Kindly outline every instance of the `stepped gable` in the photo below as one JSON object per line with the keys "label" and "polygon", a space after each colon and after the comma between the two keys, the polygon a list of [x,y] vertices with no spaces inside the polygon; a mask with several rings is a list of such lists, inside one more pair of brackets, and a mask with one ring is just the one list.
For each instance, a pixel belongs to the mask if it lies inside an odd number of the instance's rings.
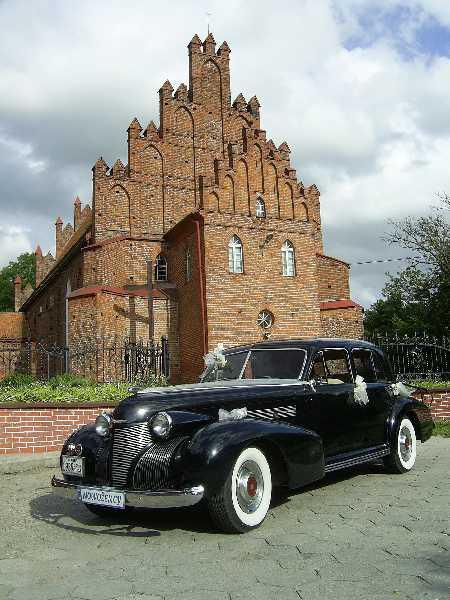
{"label": "stepped gable", "polygon": [[117,159],[111,169],[111,173],[113,177],[118,178],[123,177],[125,174],[125,167],[120,159]]}
{"label": "stepped gable", "polygon": [[176,91],[174,95],[177,100],[184,102],[188,102],[188,90],[187,86],[183,83],[181,84],[180,84]]}
{"label": "stepped gable", "polygon": [[159,137],[159,131],[153,120],[151,120],[144,131],[143,134],[145,137],[154,139]]}

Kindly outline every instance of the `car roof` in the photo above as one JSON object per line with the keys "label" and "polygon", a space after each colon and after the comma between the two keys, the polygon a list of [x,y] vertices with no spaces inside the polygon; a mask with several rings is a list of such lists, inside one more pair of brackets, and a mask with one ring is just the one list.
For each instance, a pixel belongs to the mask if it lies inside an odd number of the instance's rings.
{"label": "car roof", "polygon": [[325,348],[345,348],[350,349],[355,347],[377,349],[375,345],[370,342],[363,340],[339,338],[297,338],[299,339],[279,340],[271,340],[229,348],[225,348],[225,352],[229,353],[233,352],[263,349],[267,349],[298,348],[303,349],[312,348],[316,349]]}

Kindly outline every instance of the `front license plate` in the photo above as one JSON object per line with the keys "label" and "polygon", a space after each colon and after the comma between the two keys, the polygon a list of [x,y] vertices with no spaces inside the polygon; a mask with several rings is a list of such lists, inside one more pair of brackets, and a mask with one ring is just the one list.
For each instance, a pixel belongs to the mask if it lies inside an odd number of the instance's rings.
{"label": "front license plate", "polygon": [[98,505],[121,509],[125,509],[125,493],[113,491],[101,490],[90,488],[78,488],[78,496],[81,501],[85,503]]}
{"label": "front license plate", "polygon": [[64,474],[73,475],[81,477],[85,476],[84,475],[84,458],[80,457],[66,456],[62,456],[62,462],[61,469]]}

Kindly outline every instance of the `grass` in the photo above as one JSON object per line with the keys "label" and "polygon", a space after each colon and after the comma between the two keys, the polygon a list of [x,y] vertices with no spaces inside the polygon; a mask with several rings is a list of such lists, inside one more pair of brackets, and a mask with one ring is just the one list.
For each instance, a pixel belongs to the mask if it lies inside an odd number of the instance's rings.
{"label": "grass", "polygon": [[431,389],[435,389],[450,388],[450,381],[440,380],[414,380],[411,384],[422,388]]}
{"label": "grass", "polygon": [[[116,404],[129,395],[128,390],[130,383],[96,383],[86,379],[70,375],[64,375],[53,377],[48,381],[40,382],[28,375],[13,374],[0,381],[0,404],[13,403],[24,403],[28,404],[41,403],[74,404],[92,402],[100,404]],[[161,380],[156,379],[141,383],[146,387],[152,387],[166,384]]]}
{"label": "grass", "polygon": [[446,420],[448,421],[435,421],[435,427],[433,431],[433,435],[445,437],[450,438],[450,421]]}

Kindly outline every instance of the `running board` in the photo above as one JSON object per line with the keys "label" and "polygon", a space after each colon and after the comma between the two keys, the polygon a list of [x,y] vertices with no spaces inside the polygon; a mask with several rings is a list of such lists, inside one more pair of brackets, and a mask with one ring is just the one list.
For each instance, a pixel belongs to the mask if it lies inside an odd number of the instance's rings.
{"label": "running board", "polygon": [[374,448],[361,454],[350,456],[344,458],[330,463],[325,466],[325,473],[327,473],[374,461],[390,454],[390,448],[386,445]]}

